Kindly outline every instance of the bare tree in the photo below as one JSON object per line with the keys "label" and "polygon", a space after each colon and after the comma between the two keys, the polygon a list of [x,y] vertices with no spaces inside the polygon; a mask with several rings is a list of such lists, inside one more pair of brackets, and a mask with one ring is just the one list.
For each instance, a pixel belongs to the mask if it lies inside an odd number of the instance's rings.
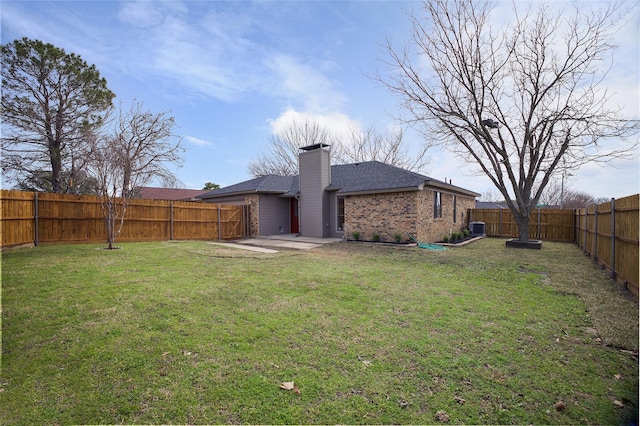
{"label": "bare tree", "polygon": [[249,173],[256,177],[272,174],[286,176],[294,176],[298,174],[298,155],[301,147],[319,144],[324,144],[331,145],[334,152],[337,147],[334,147],[336,140],[332,134],[325,128],[316,122],[311,120],[306,120],[300,121],[296,120],[291,125],[287,126],[283,132],[272,136],[268,149],[265,153],[259,153],[257,159],[249,163],[248,168]]}
{"label": "bare tree", "polygon": [[599,204],[609,200],[605,198],[598,198],[583,192],[572,189],[570,185],[566,182],[555,180],[548,184],[540,198],[539,204],[547,207],[556,208],[563,208],[572,209],[583,208],[595,204]]}
{"label": "bare tree", "polygon": [[417,172],[425,168],[428,163],[426,156],[427,146],[423,147],[421,152],[415,155],[410,154],[404,142],[402,129],[384,133],[379,131],[373,126],[363,129],[353,124],[350,128],[350,134],[346,140],[341,140],[320,124],[312,120],[305,120],[292,122],[282,133],[272,136],[267,152],[258,154],[258,159],[249,163],[248,170],[255,177],[271,174],[290,176],[298,175],[298,155],[301,147],[319,144],[326,144],[331,146],[332,152],[332,161],[336,164],[371,161],[375,160]]}
{"label": "bare tree", "polygon": [[[513,2],[515,18],[510,25],[498,28],[492,24],[492,9],[488,4],[470,0],[433,0],[424,2],[425,16],[410,15],[413,31],[411,43],[403,49],[395,49],[389,39],[386,45],[387,65],[392,68],[390,74],[378,74],[377,79],[401,98],[406,121],[417,125],[433,143],[442,144],[459,155],[462,161],[475,163],[503,195],[516,220],[521,241],[528,241],[530,214],[552,177],[590,162],[603,162],[636,154],[638,122],[624,120],[620,111],[609,107],[609,94],[603,83],[608,72],[605,61],[610,58],[615,47],[612,40],[621,16],[620,8],[612,5],[596,10],[576,5],[574,10],[553,11],[549,5],[540,4],[523,12]],[[626,139],[627,144],[620,148],[610,142]]]}
{"label": "bare tree", "polygon": [[352,125],[351,130],[350,140],[342,142],[336,162],[345,164],[350,163],[370,161],[378,161],[413,171],[418,172],[424,170],[428,164],[428,159],[426,153],[428,146],[424,145],[419,153],[413,155],[409,153],[403,138],[404,134],[400,127],[394,131],[381,132],[374,126],[370,126],[364,129]]}
{"label": "bare tree", "polygon": [[491,190],[483,192],[480,198],[481,201],[498,203],[504,201],[504,197],[498,192],[492,191]]}
{"label": "bare tree", "polygon": [[46,180],[49,184],[40,185],[52,192],[77,192],[77,184],[81,179],[87,149],[82,136],[84,132],[101,125],[103,115],[111,105],[114,95],[107,87],[105,79],[101,77],[94,65],[90,66],[78,56],[41,41],[24,38],[2,46],[2,109],[2,152],[1,163],[3,172],[12,180],[29,185],[29,182]]}
{"label": "bare tree", "polygon": [[121,232],[129,202],[137,193],[136,188],[147,185],[151,180],[160,178],[165,186],[170,186],[178,180],[168,165],[180,166],[182,162],[180,141],[173,133],[175,122],[168,112],[154,113],[143,111],[143,103],[135,102],[129,110],[125,111],[120,107],[119,114],[113,121],[113,127],[101,134],[89,133],[86,137],[90,143],[89,168],[91,175],[97,181],[96,192],[100,198],[102,211],[107,233],[107,241],[110,249],[114,248],[113,244]]}

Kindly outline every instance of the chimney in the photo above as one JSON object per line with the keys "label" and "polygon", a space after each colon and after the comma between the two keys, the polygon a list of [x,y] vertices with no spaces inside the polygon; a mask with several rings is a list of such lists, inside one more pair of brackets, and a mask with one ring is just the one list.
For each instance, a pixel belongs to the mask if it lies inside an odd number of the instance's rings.
{"label": "chimney", "polygon": [[300,212],[300,231],[302,236],[317,237],[323,238],[329,236],[329,229],[324,225],[329,222],[329,196],[325,189],[331,184],[330,146],[326,144],[316,144],[300,148],[299,161]]}

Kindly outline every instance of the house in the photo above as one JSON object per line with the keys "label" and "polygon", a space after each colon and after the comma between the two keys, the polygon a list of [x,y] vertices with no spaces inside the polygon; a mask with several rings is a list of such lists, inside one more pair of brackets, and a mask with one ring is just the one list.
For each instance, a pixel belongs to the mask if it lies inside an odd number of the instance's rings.
{"label": "house", "polygon": [[148,187],[140,187],[136,189],[139,198],[147,199],[168,200],[195,201],[199,201],[196,197],[210,191],[208,190],[196,190],[192,189],[170,188]]}
{"label": "house", "polygon": [[376,234],[381,241],[395,241],[397,234],[405,242],[410,234],[425,242],[435,242],[445,235],[465,228],[465,212],[474,206],[475,198],[480,194],[416,173],[376,161],[330,166],[330,145],[317,144],[301,148],[299,156],[299,176],[267,175],[209,192],[196,197],[206,202],[225,204],[250,204],[250,228],[252,236],[262,236],[283,233],[293,233],[311,237],[341,237],[352,239],[356,231],[362,240],[373,240]]}
{"label": "house", "polygon": [[505,202],[495,202],[487,201],[489,202],[481,201],[476,201],[475,204],[475,209],[508,209],[508,208]]}

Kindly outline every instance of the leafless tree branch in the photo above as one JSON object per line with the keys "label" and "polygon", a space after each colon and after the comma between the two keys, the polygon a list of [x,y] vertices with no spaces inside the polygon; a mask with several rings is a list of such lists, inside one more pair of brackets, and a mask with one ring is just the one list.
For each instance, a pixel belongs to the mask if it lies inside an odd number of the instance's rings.
{"label": "leafless tree branch", "polygon": [[607,61],[614,51],[613,35],[624,11],[620,5],[612,4],[594,11],[584,11],[579,8],[558,11],[545,4],[529,7],[523,12],[514,1],[515,21],[497,29],[492,23],[493,8],[487,3],[471,0],[433,0],[424,3],[424,14],[410,14],[413,30],[411,44],[398,50],[389,39],[385,47],[387,73],[378,72],[376,79],[399,97],[406,122],[417,126],[428,140],[445,146],[465,160],[475,163],[503,195],[518,223],[521,240],[528,239],[529,212],[534,208],[551,178],[566,170],[576,169],[589,162],[603,162],[635,156],[638,143],[638,121],[623,118],[621,110],[610,107],[610,96],[605,85],[608,68]]}
{"label": "leafless tree branch", "polygon": [[99,197],[107,231],[109,248],[113,248],[113,244],[121,231],[129,201],[136,196],[136,188],[147,185],[152,179],[160,178],[166,181],[178,180],[168,166],[173,165],[180,166],[183,162],[181,155],[183,151],[179,140],[173,132],[175,121],[169,112],[154,113],[144,110],[142,102],[134,102],[130,109],[125,111],[121,105],[117,115],[110,119],[102,132],[86,132],[85,137],[90,147],[88,154],[88,168],[93,178],[97,181],[96,192]]}

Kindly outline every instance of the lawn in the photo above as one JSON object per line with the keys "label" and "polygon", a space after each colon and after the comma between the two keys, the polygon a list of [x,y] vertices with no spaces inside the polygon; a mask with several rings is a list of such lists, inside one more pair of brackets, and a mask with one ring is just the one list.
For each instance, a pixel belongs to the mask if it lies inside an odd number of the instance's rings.
{"label": "lawn", "polygon": [[[506,249],[503,240],[485,239],[467,246],[441,252],[370,244],[340,243],[305,252],[289,251],[266,255],[198,242],[122,243],[122,250],[104,251],[101,245],[48,246],[2,252],[2,369],[0,375],[0,417],[2,424],[83,424],[112,423],[394,424],[622,424],[638,419],[638,305],[573,245],[545,242],[542,251]],[[283,390],[280,384],[293,381],[295,389]]]}

